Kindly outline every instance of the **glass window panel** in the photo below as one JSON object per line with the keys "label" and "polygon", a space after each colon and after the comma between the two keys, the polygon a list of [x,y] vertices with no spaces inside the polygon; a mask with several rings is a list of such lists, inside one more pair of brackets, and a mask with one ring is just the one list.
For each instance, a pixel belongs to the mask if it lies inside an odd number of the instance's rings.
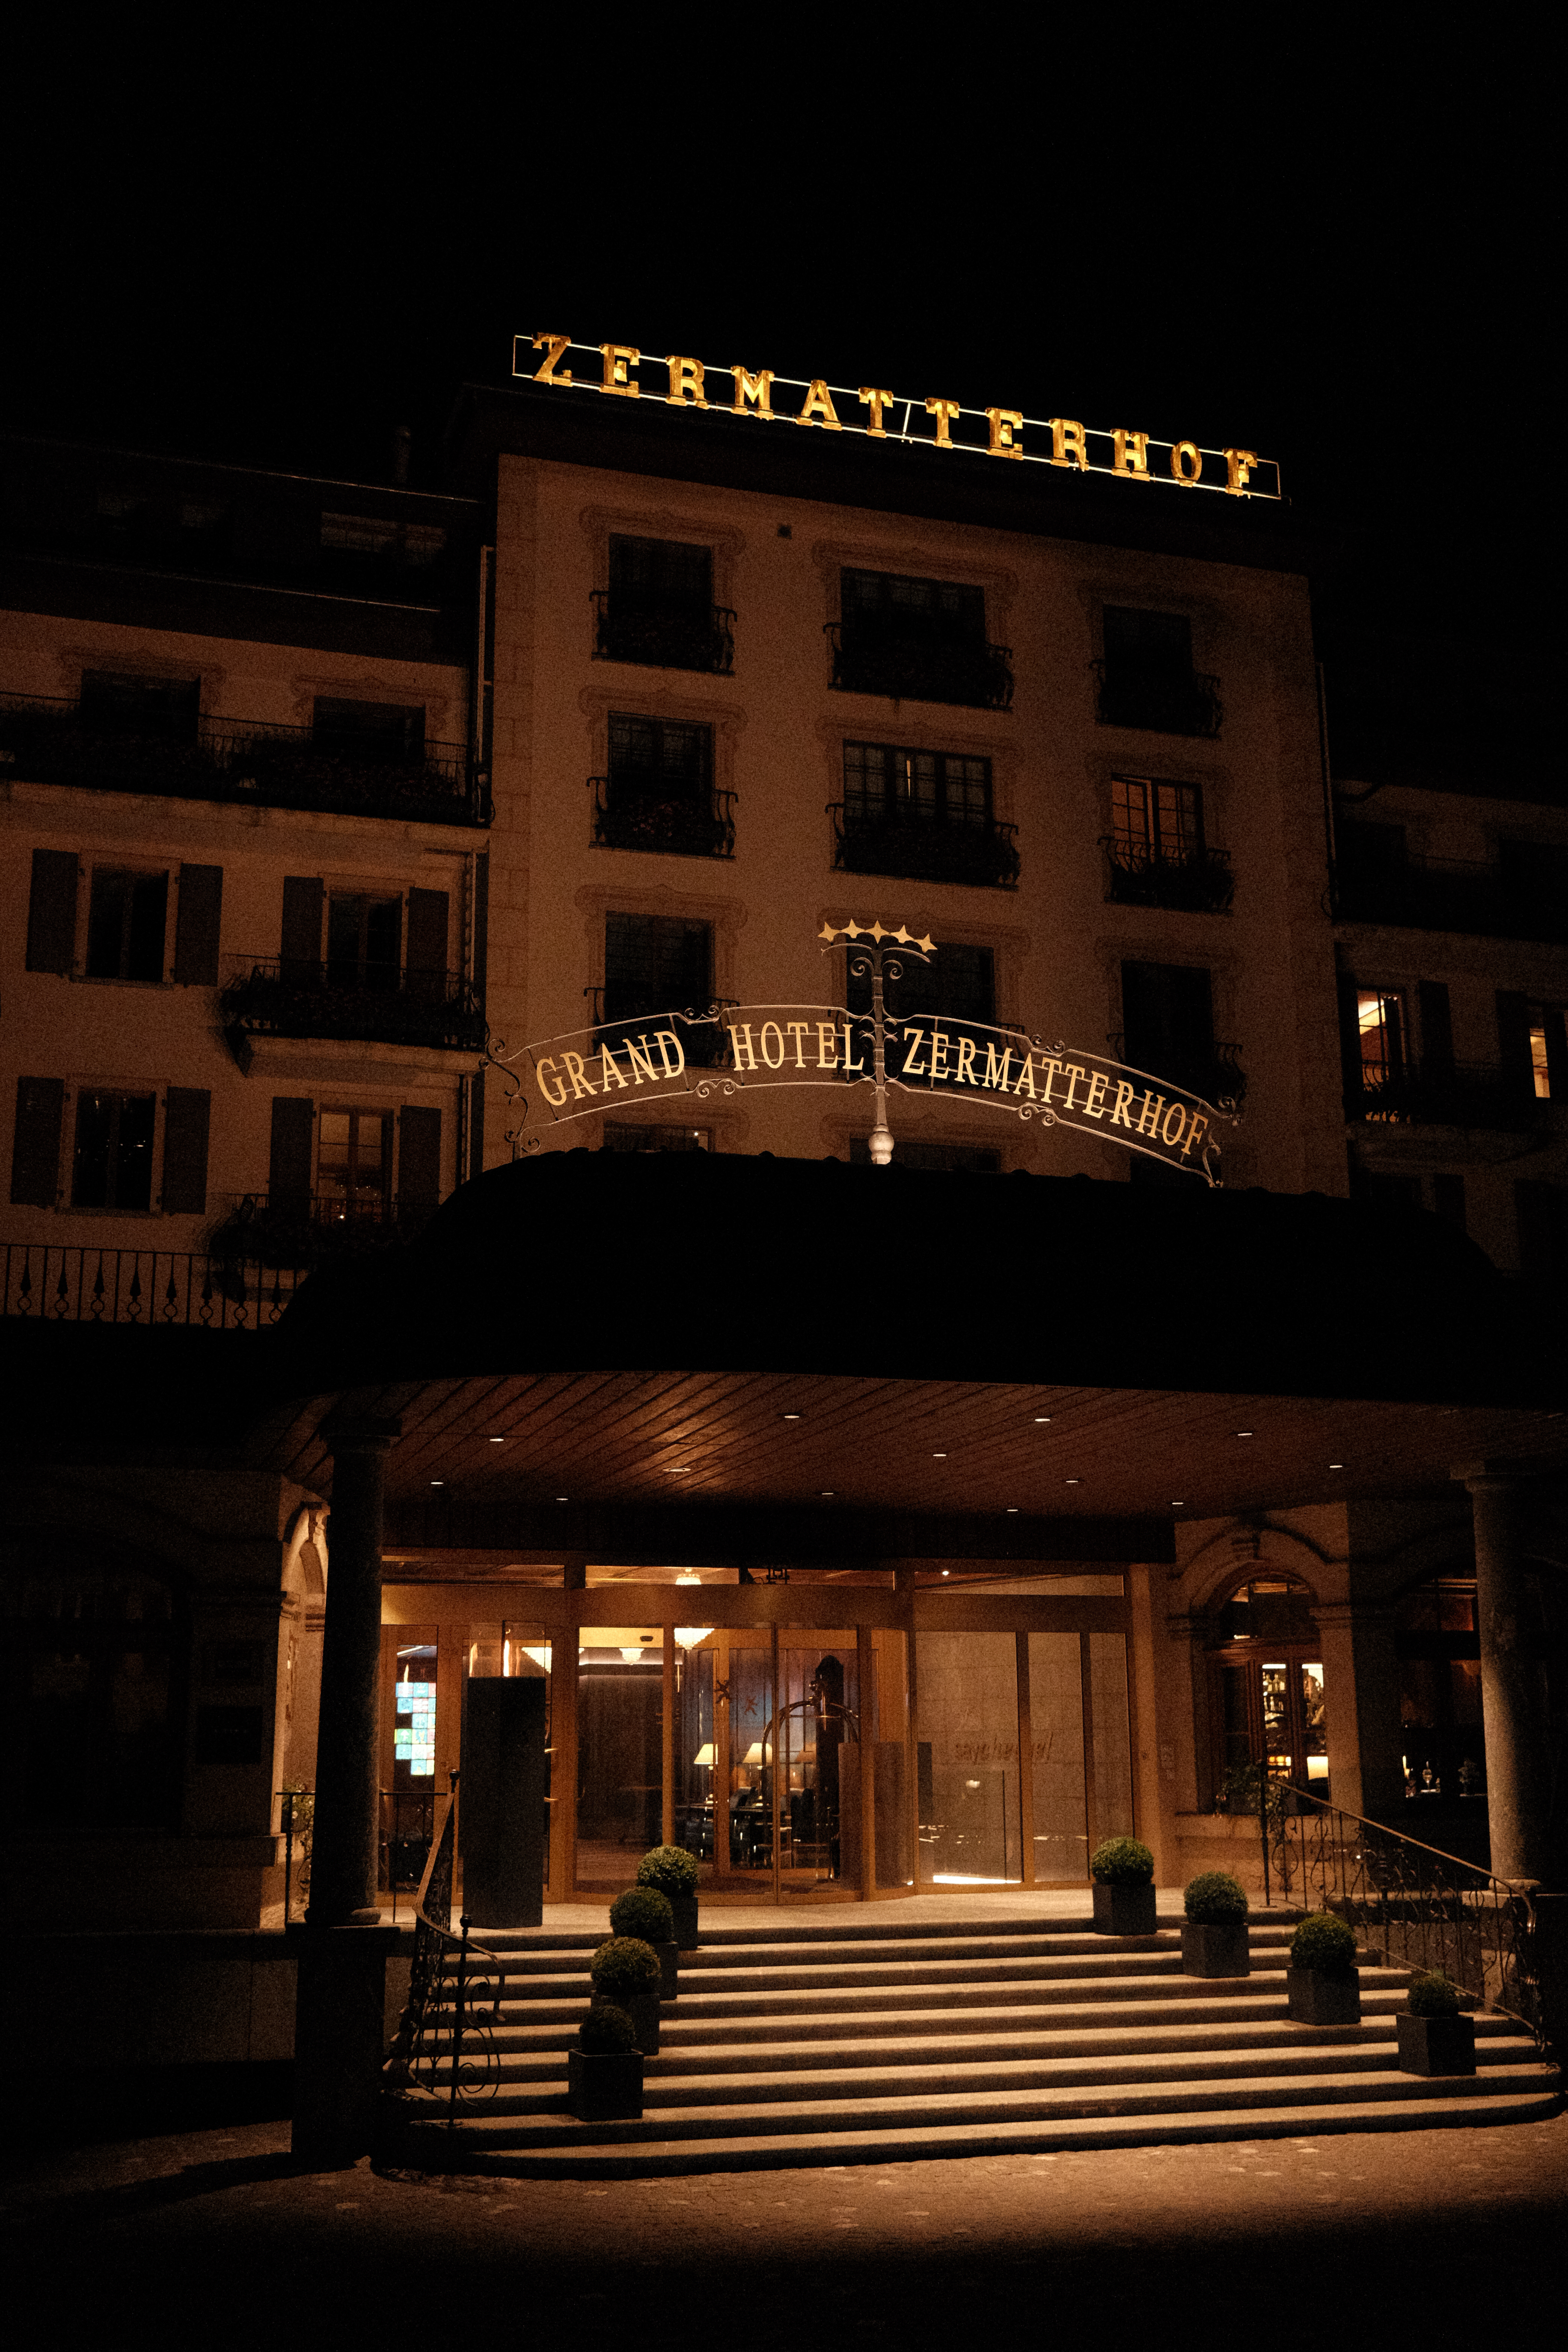
{"label": "glass window panel", "polygon": [[921,1879],[931,1884],[980,1885],[1016,1882],[1021,1877],[1016,1645],[1013,1633],[924,1633],[916,1643]]}
{"label": "glass window panel", "polygon": [[1077,1633],[1030,1633],[1029,1656],[1034,1832],[1034,1874],[1037,1883],[1086,1880],[1089,1853],[1084,1764],[1080,1639]]}
{"label": "glass window panel", "polygon": [[1089,1656],[1090,1699],[1093,1721],[1094,1810],[1094,1840],[1133,1834],[1132,1785],[1125,1635],[1119,1633],[1091,1633],[1087,1636]]}

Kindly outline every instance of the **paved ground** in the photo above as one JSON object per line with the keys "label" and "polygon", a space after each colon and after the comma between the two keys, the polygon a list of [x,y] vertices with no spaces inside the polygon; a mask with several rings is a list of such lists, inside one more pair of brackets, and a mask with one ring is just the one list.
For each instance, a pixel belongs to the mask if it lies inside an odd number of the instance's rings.
{"label": "paved ground", "polygon": [[295,2170],[284,2126],[257,2126],[109,2145],[25,2162],[14,2153],[0,2173],[6,2311],[33,2315],[18,2341],[60,2347],[147,2338],[231,2347],[333,2346],[405,2327],[458,2342],[479,2329],[506,2328],[508,2342],[697,2347],[713,2338],[741,2352],[832,2352],[858,2339],[914,2347],[1033,2343],[1064,2324],[1094,2329],[1094,2345],[1310,2343],[1320,2352],[1378,2328],[1436,2327],[1557,2338],[1568,2264],[1568,2115],[1527,2126],[616,2183],[516,2183]]}

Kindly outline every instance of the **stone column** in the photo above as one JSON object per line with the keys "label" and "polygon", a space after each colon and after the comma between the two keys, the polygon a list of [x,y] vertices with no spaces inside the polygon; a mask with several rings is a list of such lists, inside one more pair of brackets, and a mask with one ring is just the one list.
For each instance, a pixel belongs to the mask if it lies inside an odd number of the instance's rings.
{"label": "stone column", "polygon": [[1521,1622],[1525,1600],[1519,1538],[1520,1480],[1489,1472],[1466,1477],[1473,1507],[1483,1714],[1492,1874],[1504,1879],[1550,1879],[1548,1850],[1549,1766],[1548,1724],[1543,1670]]}
{"label": "stone column", "polygon": [[384,1460],[401,1428],[395,1421],[330,1422],[323,1433],[332,1444],[334,1461],[330,1576],[325,1612],[310,1920],[314,1927],[377,1923],[378,1749],[381,1630],[381,1581]]}

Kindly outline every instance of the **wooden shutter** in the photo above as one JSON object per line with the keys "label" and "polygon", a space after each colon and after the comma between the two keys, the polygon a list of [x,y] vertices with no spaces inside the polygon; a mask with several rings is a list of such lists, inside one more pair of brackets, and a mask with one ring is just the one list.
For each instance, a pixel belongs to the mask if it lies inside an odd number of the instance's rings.
{"label": "wooden shutter", "polygon": [[33,852],[26,963],[27,971],[68,975],[74,964],[79,866],[77,852],[37,849]]}
{"label": "wooden shutter", "polygon": [[165,1213],[205,1213],[211,1097],[210,1090],[169,1087],[165,1105],[163,1207]]}
{"label": "wooden shutter", "polygon": [[322,950],[324,884],[322,877],[285,877],[280,949],[285,978],[307,983],[319,976]]}
{"label": "wooden shutter", "polygon": [[217,866],[182,864],[179,869],[174,976],[176,982],[190,985],[216,986],[218,977],[223,868]]}
{"label": "wooden shutter", "polygon": [[1557,1104],[1568,1103],[1568,1023],[1561,1008],[1548,1006],[1536,1008],[1545,1030],[1549,1085],[1551,1089],[1551,1099]]}
{"label": "wooden shutter", "polygon": [[1447,983],[1423,981],[1417,984],[1422,1039],[1422,1066],[1425,1075],[1438,1078],[1450,1078],[1455,1071],[1450,998]]}
{"label": "wooden shutter", "polygon": [[409,993],[438,1000],[443,996],[447,965],[449,904],[447,892],[415,887],[408,893],[406,964]]}
{"label": "wooden shutter", "polygon": [[268,1192],[271,1204],[303,1206],[310,1198],[314,1131],[314,1104],[310,1098],[274,1097],[272,1103]]}
{"label": "wooden shutter", "polygon": [[1521,992],[1500,990],[1496,992],[1496,1008],[1500,1065],[1505,1084],[1533,1097],[1533,1077],[1530,1045],[1530,1011],[1528,998]]}
{"label": "wooden shutter", "polygon": [[473,915],[473,982],[476,993],[482,1007],[487,982],[489,853],[479,855],[476,860]]}
{"label": "wooden shutter", "polygon": [[406,1105],[401,1109],[397,1196],[401,1209],[420,1211],[436,1207],[440,1198],[441,1111],[436,1108]]}
{"label": "wooden shutter", "polygon": [[13,1203],[53,1207],[58,1185],[60,1140],[64,1102],[64,1082],[57,1077],[18,1077],[10,1197]]}
{"label": "wooden shutter", "polygon": [[1338,977],[1338,990],[1342,1080],[1345,1107],[1352,1118],[1363,1117],[1363,1080],[1358,1009],[1358,986],[1353,977],[1342,974]]}

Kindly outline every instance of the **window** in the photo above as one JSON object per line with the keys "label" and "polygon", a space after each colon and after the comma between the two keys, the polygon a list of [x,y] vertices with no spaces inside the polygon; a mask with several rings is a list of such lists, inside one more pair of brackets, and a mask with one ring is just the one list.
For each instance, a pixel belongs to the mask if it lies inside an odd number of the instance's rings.
{"label": "window", "polygon": [[845,568],[840,574],[841,621],[832,626],[834,658],[832,683],[840,689],[994,709],[1007,709],[1013,695],[1010,652],[986,642],[984,590],[973,585]]}
{"label": "window", "polygon": [[327,914],[327,973],[329,985],[395,992],[399,986],[402,938],[402,901],[400,897],[375,897],[358,893],[332,894],[329,898]]}
{"label": "window", "polygon": [[317,1186],[321,1215],[328,1223],[363,1217],[380,1219],[388,1213],[391,1193],[391,1114],[384,1111],[323,1108],[321,1114]]}
{"label": "window", "polygon": [[71,1828],[94,1833],[173,1822],[180,1748],[179,1666],[187,1644],[175,1591],[100,1540],[79,1547],[53,1535],[46,1542],[10,1541],[0,1551],[0,1600],[11,1678],[10,1723],[16,1754],[26,1759],[29,1782],[29,1828],[36,1833]]}
{"label": "window", "polygon": [[103,671],[87,671],[82,674],[79,704],[82,719],[98,732],[190,741],[195,739],[199,712],[200,679],[172,679]]}
{"label": "window", "polygon": [[712,602],[712,555],[708,546],[656,539],[613,535],[609,542],[609,583],[612,606],[644,613],[680,613],[707,619]]}
{"label": "window", "polygon": [[708,1129],[635,1122],[605,1120],[603,1131],[604,1149],[621,1153],[682,1151],[708,1151],[711,1150],[711,1131]]}
{"label": "window", "polygon": [[[942,940],[929,965],[911,959],[906,962],[901,979],[885,982],[887,1004],[900,1018],[913,1019],[939,1017],[992,1024],[995,1019],[994,960],[991,948]],[[850,968],[846,1007],[852,1015],[868,1014],[872,1003],[869,978],[858,978]]]}
{"label": "window", "polygon": [[710,793],[712,779],[712,729],[706,725],[667,721],[624,714],[610,716],[609,760],[612,800],[700,804]]}
{"label": "window", "polygon": [[847,569],[840,574],[844,632],[885,635],[919,642],[984,642],[984,592],[977,586]]}
{"label": "window", "polygon": [[1536,1098],[1548,1099],[1552,1094],[1547,1047],[1547,1031],[1543,1021],[1540,1023],[1531,1022],[1528,1033],[1533,1089]]}
{"label": "window", "polygon": [[1386,1087],[1402,1077],[1405,1067],[1405,1024],[1402,998],[1397,992],[1358,988],[1355,1000],[1360,1085],[1363,1094]]}
{"label": "window", "polygon": [[151,1207],[156,1098],[155,1095],[84,1088],[78,1094],[72,1176],[71,1199],[73,1207],[144,1213]]}
{"label": "window", "polygon": [[1117,851],[1131,864],[1160,861],[1181,864],[1203,855],[1204,845],[1201,788],[1195,784],[1118,777],[1112,783],[1112,836]]}
{"label": "window", "polygon": [[92,870],[85,971],[89,978],[154,982],[163,981],[168,889],[168,872],[140,872],[127,868],[100,866]]}
{"label": "window", "polygon": [[860,824],[887,822],[987,825],[991,815],[991,761],[984,757],[935,753],[872,743],[849,741],[845,744],[845,819]]}
{"label": "window", "polygon": [[1214,1769],[1217,1796],[1238,1811],[1247,1804],[1249,1770],[1264,1759],[1270,1772],[1327,1800],[1330,1790],[1324,1675],[1310,1592],[1296,1579],[1259,1576],[1235,1589],[1215,1612],[1210,1652],[1215,1681]]}
{"label": "window", "polygon": [[712,553],[705,544],[612,534],[609,542],[609,591],[595,593],[597,657],[728,675],[733,665],[732,613],[713,604]]}
{"label": "window", "polygon": [[1214,1036],[1211,975],[1208,969],[1126,961],[1121,965],[1124,1030],[1113,1042],[1127,1064],[1214,1100],[1227,1097],[1238,1101],[1246,1090],[1246,1077],[1237,1063],[1237,1048],[1218,1042]]}
{"label": "window", "polygon": [[418,766],[425,753],[426,708],[319,696],[314,698],[312,730],[314,743],[335,757],[394,766]]}
{"label": "window", "polygon": [[705,1007],[712,999],[712,926],[680,919],[612,912],[606,916],[605,971],[601,1018],[605,1022],[620,1022],[669,1010]]}
{"label": "window", "polygon": [[1195,672],[1193,666],[1191,622],[1185,615],[1108,605],[1103,612],[1104,656],[1100,665],[1100,719],[1105,723],[1193,735],[1216,735],[1222,717],[1215,679]]}
{"label": "window", "polygon": [[[1471,1579],[1434,1577],[1406,1594],[1400,1604],[1394,1642],[1399,1661],[1401,1746],[1405,1793],[1419,1807],[1481,1797],[1485,1789],[1479,1633],[1476,1617],[1476,1585]],[[1413,1824],[1412,1834],[1426,1834]]]}

